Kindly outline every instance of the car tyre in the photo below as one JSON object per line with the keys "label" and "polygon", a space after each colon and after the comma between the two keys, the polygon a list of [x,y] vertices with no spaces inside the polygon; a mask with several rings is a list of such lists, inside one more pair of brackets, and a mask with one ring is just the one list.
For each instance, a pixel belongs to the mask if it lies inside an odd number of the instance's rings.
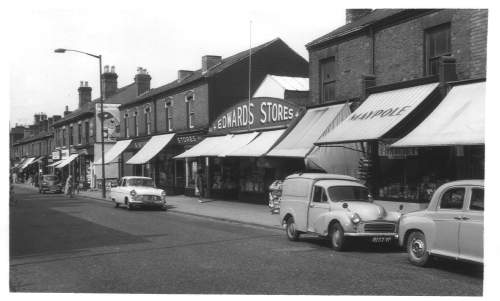
{"label": "car tyre", "polygon": [[298,241],[300,236],[300,233],[301,232],[297,231],[295,223],[293,217],[289,217],[286,221],[286,227],[285,227],[287,238],[291,241]]}
{"label": "car tyre", "polygon": [[347,247],[347,243],[343,228],[340,224],[336,222],[332,226],[330,236],[331,241],[333,250],[338,251],[345,251]]}
{"label": "car tyre", "polygon": [[430,255],[427,249],[427,245],[426,241],[425,236],[421,231],[412,231],[408,237],[406,245],[407,249],[408,259],[411,263],[417,266],[427,266],[430,261]]}
{"label": "car tyre", "polygon": [[115,199],[111,200],[114,202],[114,207],[117,208],[119,207],[119,203],[118,202],[117,203]]}

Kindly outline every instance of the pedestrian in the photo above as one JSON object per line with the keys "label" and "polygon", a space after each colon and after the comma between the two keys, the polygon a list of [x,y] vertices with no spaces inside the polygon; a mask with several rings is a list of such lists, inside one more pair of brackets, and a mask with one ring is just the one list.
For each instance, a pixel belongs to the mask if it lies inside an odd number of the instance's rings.
{"label": "pedestrian", "polygon": [[73,198],[73,192],[72,181],[72,177],[70,174],[67,178],[65,185],[65,194],[69,196],[71,198]]}
{"label": "pedestrian", "polygon": [[203,172],[201,168],[197,170],[196,179],[196,190],[198,191],[198,195],[199,199],[198,198],[199,203],[203,203],[203,198],[202,200],[203,194],[203,190],[204,192],[203,185]]}

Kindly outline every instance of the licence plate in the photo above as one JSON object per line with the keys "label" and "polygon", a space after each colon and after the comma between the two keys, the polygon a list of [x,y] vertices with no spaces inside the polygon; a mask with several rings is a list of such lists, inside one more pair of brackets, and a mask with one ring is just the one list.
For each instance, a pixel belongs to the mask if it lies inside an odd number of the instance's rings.
{"label": "licence plate", "polygon": [[372,237],[371,240],[372,243],[388,243],[392,241],[392,237],[387,237],[381,236],[383,237]]}

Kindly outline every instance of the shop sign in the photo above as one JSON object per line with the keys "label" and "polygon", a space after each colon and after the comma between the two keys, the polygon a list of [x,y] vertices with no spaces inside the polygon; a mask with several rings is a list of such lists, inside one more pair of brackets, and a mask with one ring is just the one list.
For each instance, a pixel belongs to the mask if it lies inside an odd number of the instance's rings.
{"label": "shop sign", "polygon": [[389,147],[389,144],[384,143],[380,142],[379,144],[378,151],[378,155],[380,156],[387,157],[390,159],[404,159],[411,156],[417,156],[418,154],[418,148],[411,147],[405,148],[401,148]]}
{"label": "shop sign", "polygon": [[140,149],[148,142],[146,141],[132,141],[128,148],[129,149]]}
{"label": "shop sign", "polygon": [[120,130],[120,113],[118,108],[121,104],[103,104],[103,113],[101,113],[101,104],[97,102],[96,107],[96,141],[101,141],[101,116],[103,117],[104,137],[104,142],[115,142],[119,138]]}
{"label": "shop sign", "polygon": [[60,151],[53,151],[52,154],[52,159],[55,160],[60,160],[61,158],[61,156]]}
{"label": "shop sign", "polygon": [[255,98],[248,101],[244,101],[230,108],[218,116],[218,117],[212,124],[210,128],[210,132],[228,132],[242,130],[254,130],[287,125],[299,116],[300,107],[290,102],[275,98],[264,97],[260,98]]}
{"label": "shop sign", "polygon": [[404,115],[407,115],[410,110],[411,106],[402,106],[400,107],[396,107],[384,109],[374,110],[369,111],[365,112],[356,112],[352,114],[349,118],[351,120],[364,120],[378,118],[385,118]]}
{"label": "shop sign", "polygon": [[193,145],[199,143],[204,137],[200,135],[196,135],[192,134],[194,135],[189,135],[177,136],[175,137],[177,145]]}

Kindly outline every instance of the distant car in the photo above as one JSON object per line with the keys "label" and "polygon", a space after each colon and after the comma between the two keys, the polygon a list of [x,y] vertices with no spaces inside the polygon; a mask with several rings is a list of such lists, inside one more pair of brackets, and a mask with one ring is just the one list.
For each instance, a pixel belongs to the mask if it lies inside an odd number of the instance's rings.
{"label": "distant car", "polygon": [[431,256],[436,255],[443,256],[455,259],[483,263],[483,235],[484,227],[483,223],[484,203],[484,180],[462,180],[446,183],[438,188],[433,195],[427,209],[405,214],[401,217],[399,228],[399,244],[406,247],[409,261],[413,264],[419,266],[427,265]]}
{"label": "distant car", "polygon": [[63,189],[63,185],[57,175],[51,174],[44,174],[46,175],[42,175],[39,181],[39,193],[45,194],[47,192],[62,193]]}
{"label": "distant car", "polygon": [[154,182],[152,178],[146,177],[128,176],[123,178],[118,182],[118,186],[110,188],[110,197],[117,208],[122,204],[126,206],[130,210],[137,207],[157,207],[163,210],[167,210],[166,197],[166,193],[164,190],[155,188]]}
{"label": "distant car", "polygon": [[283,184],[280,208],[280,217],[288,238],[296,241],[302,233],[313,233],[331,239],[333,250],[341,251],[345,249],[349,239],[363,237],[368,238],[375,243],[384,243],[395,242],[397,238],[397,223],[401,214],[397,212],[388,212],[381,206],[373,203],[369,195],[368,189],[355,178],[343,175],[327,174],[304,173],[291,175],[286,178]]}

